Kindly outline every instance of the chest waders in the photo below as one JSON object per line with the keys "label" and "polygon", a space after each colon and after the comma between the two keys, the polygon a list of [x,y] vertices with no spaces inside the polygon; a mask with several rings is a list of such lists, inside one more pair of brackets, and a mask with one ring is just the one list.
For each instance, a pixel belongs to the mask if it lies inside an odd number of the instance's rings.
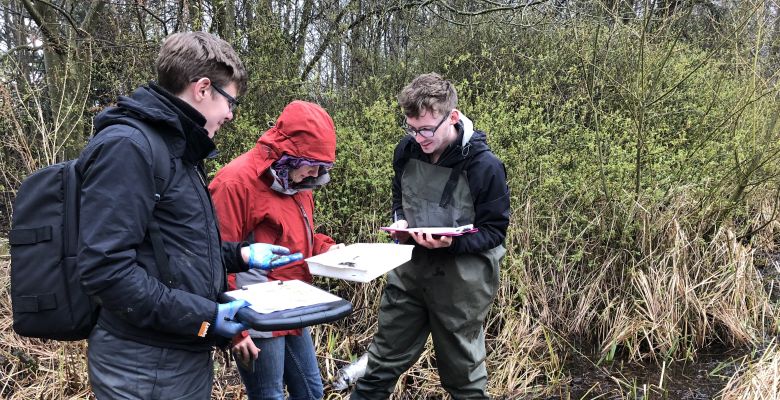
{"label": "chest waders", "polygon": [[[495,296],[499,282],[499,263],[505,252],[504,246],[499,246],[477,254],[451,254],[445,249],[430,250],[419,246],[415,247],[410,261],[389,273],[380,306],[378,331],[369,349],[369,360],[366,374],[358,383],[351,399],[386,399],[391,394],[399,376],[415,363],[423,351],[429,334],[432,338],[442,385],[455,399],[486,399],[487,372],[485,366],[485,351],[483,322]],[[453,170],[416,160],[408,160],[401,181],[403,210],[410,227],[427,227],[458,226],[475,222],[473,200],[465,173],[456,173],[457,183],[452,190],[451,201],[442,191],[447,185]]]}

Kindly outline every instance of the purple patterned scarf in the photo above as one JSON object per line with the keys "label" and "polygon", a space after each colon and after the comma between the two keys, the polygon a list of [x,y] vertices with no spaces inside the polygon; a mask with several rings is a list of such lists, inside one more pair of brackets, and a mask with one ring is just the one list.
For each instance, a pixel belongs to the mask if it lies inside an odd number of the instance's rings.
{"label": "purple patterned scarf", "polygon": [[[312,160],[300,157],[296,157],[285,154],[271,165],[275,173],[275,177],[285,191],[292,189],[293,190],[312,189],[320,187],[329,181],[329,171],[332,167],[333,163]],[[289,171],[303,166],[319,166],[319,172],[317,177],[308,177],[301,182],[296,184],[296,183],[289,181]]]}

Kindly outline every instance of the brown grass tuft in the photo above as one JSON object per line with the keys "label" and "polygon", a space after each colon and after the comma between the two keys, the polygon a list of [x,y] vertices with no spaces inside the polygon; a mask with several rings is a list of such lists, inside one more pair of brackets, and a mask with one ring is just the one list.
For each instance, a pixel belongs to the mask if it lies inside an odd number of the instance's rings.
{"label": "brown grass tuft", "polygon": [[780,399],[780,351],[776,342],[772,342],[763,352],[758,359],[745,363],[729,381],[722,393],[722,400],[775,400]]}

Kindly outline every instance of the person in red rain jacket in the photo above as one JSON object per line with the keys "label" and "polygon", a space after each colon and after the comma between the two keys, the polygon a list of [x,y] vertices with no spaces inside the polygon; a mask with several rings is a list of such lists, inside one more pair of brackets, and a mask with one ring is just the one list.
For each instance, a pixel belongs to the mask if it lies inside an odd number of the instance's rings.
{"label": "person in red rain jacket", "polygon": [[[333,120],[325,110],[316,104],[302,101],[293,101],[285,107],[275,124],[259,138],[254,148],[236,158],[219,171],[209,186],[217,213],[223,239],[229,240],[271,243],[289,248],[291,252],[300,252],[307,258],[342,246],[329,237],[314,231],[314,201],[312,191],[330,181],[329,171],[335,160],[336,136]],[[249,399],[283,399],[285,384],[292,399],[318,399],[323,397],[323,387],[309,328],[298,330],[271,332],[246,331],[234,339],[234,353]],[[234,288],[269,280],[299,280],[311,283],[311,275],[305,262],[301,261],[277,269],[255,273],[237,273],[230,277],[229,284]]]}

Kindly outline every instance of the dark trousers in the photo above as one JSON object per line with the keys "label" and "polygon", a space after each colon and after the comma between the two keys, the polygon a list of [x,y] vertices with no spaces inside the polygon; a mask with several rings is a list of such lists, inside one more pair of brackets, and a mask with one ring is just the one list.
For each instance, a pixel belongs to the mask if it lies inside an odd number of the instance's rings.
{"label": "dark trousers", "polygon": [[378,330],[368,351],[368,362],[366,374],[359,379],[350,399],[355,400],[369,399],[373,400],[388,399],[392,393],[399,376],[414,364],[423,352],[427,338],[431,334],[442,386],[455,399],[490,399],[485,390],[487,382],[487,374],[484,361],[485,355],[484,332],[481,325],[472,325],[453,331],[444,326],[437,315],[430,310],[425,303],[390,286],[385,290],[380,307]]}
{"label": "dark trousers", "polygon": [[130,399],[144,400],[161,399],[172,400],[179,399],[208,400],[211,396],[213,373],[211,352],[190,352],[181,350],[155,347],[116,337],[98,325],[91,333],[88,344],[88,367],[90,383],[97,399]]}

